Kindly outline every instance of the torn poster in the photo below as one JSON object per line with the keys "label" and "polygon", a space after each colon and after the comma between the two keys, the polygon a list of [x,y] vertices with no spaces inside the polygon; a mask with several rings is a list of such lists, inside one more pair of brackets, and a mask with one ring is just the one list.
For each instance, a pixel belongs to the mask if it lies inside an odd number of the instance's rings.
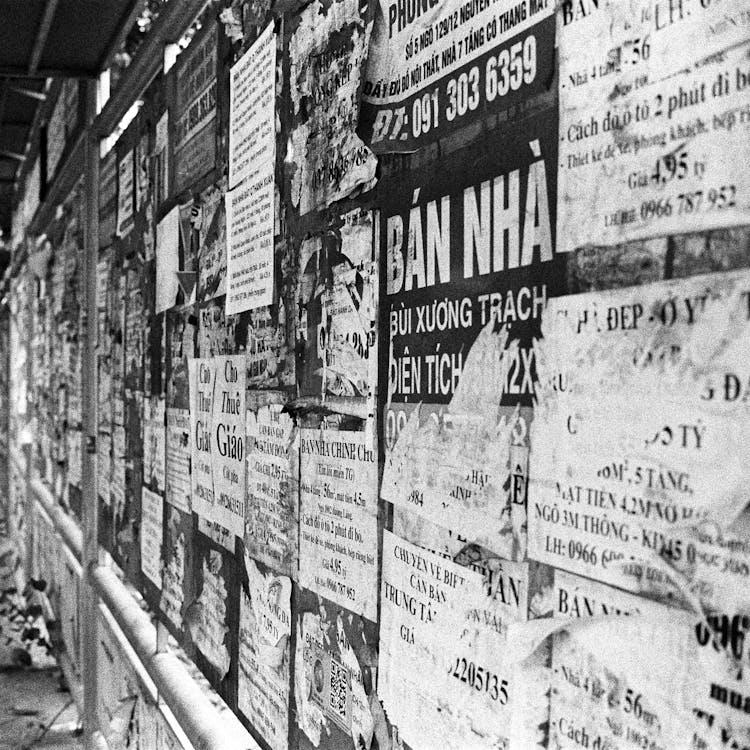
{"label": "torn poster", "polygon": [[750,332],[750,272],[740,271],[550,300],[543,317],[543,339],[535,344],[539,383],[531,440],[529,502],[529,557],[630,590],[677,602],[694,597],[713,609],[746,609],[750,604],[746,583],[750,552],[741,534],[746,525],[748,463],[735,447],[750,442],[750,423],[746,395],[750,374],[745,345]]}
{"label": "torn poster", "polygon": [[190,412],[186,409],[168,408],[166,412],[167,425],[166,430],[166,501],[171,505],[188,514],[191,510],[191,491],[190,468],[191,455],[190,444]]}
{"label": "torn poster", "polygon": [[176,95],[174,114],[174,191],[180,193],[195,181],[214,168],[216,159],[216,104],[217,24],[210,19],[207,25],[196,34],[188,48],[180,54],[175,65]]}
{"label": "torn poster", "polygon": [[276,38],[273,23],[269,24],[246,52],[232,67],[230,73],[229,171],[229,188],[233,189],[253,173],[255,164],[275,161],[275,106]]}
{"label": "torn poster", "polygon": [[167,109],[160,117],[156,124],[152,162],[154,178],[154,202],[157,207],[166,200],[169,194],[169,181],[170,177],[169,160],[169,112]]}
{"label": "torn poster", "polygon": [[661,616],[608,617],[576,621],[575,625],[554,635],[553,650],[553,684],[550,702],[550,746],[562,749],[634,747],[659,749],[745,747],[750,740],[750,727],[743,705],[750,683],[731,650],[713,639],[704,624],[691,615],[665,609]]}
{"label": "torn poster", "polygon": [[226,314],[233,314],[271,304],[273,300],[275,207],[274,189],[275,185],[274,163],[273,158],[255,166],[244,182],[226,194],[227,279]]}
{"label": "torn poster", "polygon": [[291,580],[287,577],[261,572],[253,560],[245,556],[249,595],[242,589],[240,608],[238,707],[260,735],[265,739],[271,750],[286,750],[288,746],[291,618]]}
{"label": "torn poster", "polygon": [[118,189],[117,212],[117,236],[124,237],[134,228],[134,193],[135,189],[134,160],[134,153],[131,148],[118,162]]}
{"label": "torn poster", "polygon": [[198,302],[204,302],[226,294],[227,257],[226,234],[226,219],[224,197],[224,180],[220,184],[209,188],[201,194],[199,207],[200,215],[198,230],[198,273],[196,298]]}
{"label": "torn poster", "polygon": [[[185,600],[186,568],[187,553],[185,532],[181,527],[181,518],[180,511],[167,505],[167,526],[165,536],[165,542],[166,548],[164,556],[163,578],[159,608],[160,612],[165,616],[167,620],[179,633],[182,629],[183,620],[182,615]],[[192,519],[188,514],[187,518],[192,526]]]}
{"label": "torn poster", "polygon": [[[397,727],[399,735],[413,750],[512,747],[535,747],[539,720],[525,700],[530,683],[544,696],[544,663],[516,664],[506,642],[508,623],[526,621],[528,581],[523,574],[524,565],[510,563],[505,571],[502,563],[488,576],[416,546],[384,530],[380,644],[378,694],[391,723]],[[531,705],[543,715],[547,702],[536,700]]]}
{"label": "torn poster", "polygon": [[377,380],[377,333],[378,283],[377,250],[373,246],[373,230],[372,213],[357,209],[343,215],[341,225],[330,230],[323,236],[303,240],[300,252],[300,273],[298,285],[298,299],[302,321],[297,331],[305,352],[300,362],[303,394],[324,397],[328,393],[339,396],[374,397]]}
{"label": "torn poster", "polygon": [[295,659],[294,682],[297,724],[312,745],[318,748],[323,740],[325,748],[370,748],[375,727],[369,697],[374,691],[374,680],[377,668],[376,634],[363,627],[362,622],[323,600],[314,611],[303,611],[298,618]]}
{"label": "torn poster", "polygon": [[302,215],[347,197],[355,190],[368,190],[374,185],[377,159],[356,134],[361,84],[361,72],[366,58],[372,22],[369,17],[368,5],[357,0],[315,0],[299,14],[299,24],[290,41],[290,74],[293,109],[296,125],[291,135],[294,162],[296,167],[292,182],[292,199]]}
{"label": "torn poster", "polygon": [[156,292],[155,313],[163,312],[175,305],[179,287],[177,273],[180,267],[179,262],[179,206],[175,206],[162,219],[157,225],[156,234]]}
{"label": "torn poster", "polygon": [[249,554],[276,572],[297,577],[298,493],[299,433],[291,416],[283,412],[285,398],[282,393],[269,393],[249,391],[247,395],[247,475],[245,544]]}
{"label": "torn poster", "polygon": [[385,459],[381,496],[509,559],[522,560],[526,544],[525,507],[528,429],[535,379],[533,343],[547,298],[564,293],[566,257],[555,253],[554,237],[556,154],[556,111],[546,110],[511,127],[488,132],[482,150],[463,149],[430,166],[391,178],[385,185],[379,236],[381,257],[385,257],[390,336],[387,404],[384,417]]}
{"label": "torn poster", "polygon": [[244,356],[227,356],[189,360],[191,407],[190,411],[192,471],[191,477],[193,510],[209,521],[216,521],[237,536],[244,536],[245,494],[245,378]]}
{"label": "torn poster", "polygon": [[82,431],[78,429],[68,429],[65,434],[66,438],[66,462],[68,483],[76,487],[81,487],[82,479]]}
{"label": "torn poster", "polygon": [[734,4],[686,0],[673,12],[648,0],[634,0],[628,3],[606,1],[589,13],[574,12],[572,3],[559,16],[560,84],[560,149],[559,204],[566,207],[559,214],[560,251],[570,251],[588,244],[612,245],[635,239],[746,224],[750,218],[750,179],[744,166],[750,158],[750,120],[746,117],[748,36],[747,11]]}
{"label": "torn poster", "polygon": [[300,489],[299,584],[351,611],[375,622],[377,616],[378,540],[377,509],[377,450],[366,432],[311,429],[300,429]]}
{"label": "torn poster", "polygon": [[116,150],[112,149],[100,162],[99,177],[99,247],[106,247],[110,245],[117,229],[117,176],[118,166]]}
{"label": "torn poster", "polygon": [[408,5],[397,5],[387,0],[379,0],[367,63],[359,131],[376,152],[414,151],[482,117],[503,111],[547,90],[553,78],[556,53],[554,42],[555,23],[553,2],[503,0],[499,2],[466,4],[460,0],[417,5],[416,12]]}
{"label": "torn poster", "polygon": [[198,648],[205,657],[219,672],[219,681],[229,672],[230,657],[226,641],[228,630],[226,623],[226,605],[228,594],[222,572],[222,555],[218,551],[210,550],[202,558],[202,576],[201,591],[198,601],[198,614],[193,640]]}
{"label": "torn poster", "polygon": [[141,502],[140,543],[141,571],[159,590],[162,586],[162,551],[163,529],[163,499],[161,495],[148,489],[145,485],[142,489]]}
{"label": "torn poster", "polygon": [[165,400],[158,397],[144,398],[143,422],[143,483],[156,492],[165,492],[166,453]]}

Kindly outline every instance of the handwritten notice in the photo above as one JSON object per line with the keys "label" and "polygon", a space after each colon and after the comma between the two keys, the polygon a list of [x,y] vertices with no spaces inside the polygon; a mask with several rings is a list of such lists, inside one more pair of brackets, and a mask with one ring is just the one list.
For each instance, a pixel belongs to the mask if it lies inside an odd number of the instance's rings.
{"label": "handwritten notice", "polygon": [[254,164],[273,161],[275,142],[275,96],[276,36],[271,22],[254,43],[232,68],[230,75],[229,177],[229,187],[234,188],[252,173]]}
{"label": "handwritten notice", "polygon": [[365,432],[301,429],[300,434],[300,584],[352,611],[374,621],[377,614],[377,452]]}
{"label": "handwritten notice", "polygon": [[161,564],[162,559],[163,519],[163,500],[160,494],[151,491],[143,486],[141,504],[140,546],[141,554],[141,568],[143,573],[157,588],[161,588],[162,582]]}
{"label": "handwritten notice", "polygon": [[732,528],[741,528],[750,474],[741,446],[750,443],[748,392],[750,365],[745,349],[750,332],[750,272],[742,271],[552,299],[543,314],[542,339],[535,344],[539,385],[530,441],[528,524],[530,558],[633,591],[650,593],[664,600],[693,595],[715,610],[750,607],[747,583],[748,545]]}
{"label": "handwritten notice", "polygon": [[166,501],[171,505],[185,512],[191,512],[191,492],[190,469],[191,454],[190,447],[190,413],[188,409],[168,408],[166,412],[167,423],[166,434]]}
{"label": "handwritten notice", "polygon": [[284,750],[288,747],[290,638],[291,634],[291,581],[288,577],[262,573],[253,560],[246,556],[245,561],[248,577],[249,596],[243,590],[240,611],[238,707],[268,743],[272,750]]}
{"label": "handwritten notice", "polygon": [[226,356],[190,360],[191,433],[193,509],[208,521],[216,521],[236,535],[244,536],[245,494],[245,376],[244,356]]}
{"label": "handwritten notice", "polygon": [[248,403],[246,431],[248,441],[245,545],[250,555],[280,573],[296,576],[298,523],[297,500],[297,471],[299,448],[299,434],[290,415],[283,413],[283,403],[274,399],[274,394],[259,395],[255,397],[259,402],[256,411]]}
{"label": "handwritten notice", "polygon": [[608,245],[636,239],[743,224],[750,218],[750,180],[745,166],[750,156],[747,98],[750,84],[750,69],[747,63],[750,24],[744,3],[710,2],[689,0],[673,5],[641,0],[626,3],[610,0],[590,5],[590,12],[580,12],[578,3],[565,3],[558,16],[560,60],[560,136],[558,204],[566,208],[558,214],[558,251],[569,251],[588,244]]}
{"label": "handwritten notice", "polygon": [[233,314],[271,304],[273,300],[274,238],[274,161],[271,159],[255,167],[243,183],[226,194],[227,276],[226,313]]}

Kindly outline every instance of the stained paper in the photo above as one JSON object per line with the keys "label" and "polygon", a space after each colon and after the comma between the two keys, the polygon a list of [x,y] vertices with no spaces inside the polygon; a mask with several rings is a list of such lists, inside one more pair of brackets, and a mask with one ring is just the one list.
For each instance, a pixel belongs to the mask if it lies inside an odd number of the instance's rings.
{"label": "stained paper", "polygon": [[247,439],[247,478],[245,544],[249,554],[276,572],[297,576],[298,499],[298,480],[299,434],[290,415],[283,412],[283,397],[279,395],[255,393],[253,397],[255,406],[248,401],[246,429]]}
{"label": "stained paper", "polygon": [[296,169],[292,184],[292,199],[302,214],[324,207],[351,194],[355,190],[367,190],[374,184],[377,159],[356,134],[362,69],[365,61],[372,24],[357,0],[338,0],[329,4],[316,0],[302,11],[299,25],[290,40],[290,57],[291,95],[297,124],[291,137]]}
{"label": "stained paper", "polygon": [[747,463],[736,447],[748,443],[750,432],[745,394],[750,375],[745,348],[750,329],[750,273],[741,271],[551,300],[543,317],[543,339],[537,342],[538,398],[531,434],[529,505],[529,556],[549,564],[633,591],[643,591],[668,600],[696,599],[721,610],[747,607],[748,549],[741,537],[746,503]]}
{"label": "stained paper", "polygon": [[199,611],[197,625],[193,639],[201,652],[219,673],[219,678],[223,679],[229,669],[230,659],[226,641],[228,630],[226,623],[226,603],[228,594],[222,570],[222,560],[221,553],[211,550],[202,560],[202,588],[198,599]]}
{"label": "stained paper", "polygon": [[410,543],[385,530],[383,542],[380,647],[378,693],[390,722],[398,728],[399,736],[415,750],[435,748],[534,747],[539,716],[544,717],[543,664],[517,665],[507,645],[508,624],[527,620],[527,580],[519,565],[498,566],[489,577]]}
{"label": "stained paper", "polygon": [[750,25],[743,4],[686,0],[677,7],[641,0],[625,3],[614,1],[600,3],[588,13],[581,13],[575,2],[558,14],[560,70],[560,115],[559,204],[566,207],[558,216],[559,249],[565,252],[591,244],[608,245],[665,234],[704,230],[747,223],[750,216],[750,181],[744,166],[750,157],[750,122],[746,115]]}
{"label": "stained paper", "polygon": [[248,576],[249,595],[243,590],[241,594],[238,699],[238,707],[273,750],[286,750],[288,743],[291,616],[291,579],[271,573],[263,574],[253,560],[245,556],[245,563]]}

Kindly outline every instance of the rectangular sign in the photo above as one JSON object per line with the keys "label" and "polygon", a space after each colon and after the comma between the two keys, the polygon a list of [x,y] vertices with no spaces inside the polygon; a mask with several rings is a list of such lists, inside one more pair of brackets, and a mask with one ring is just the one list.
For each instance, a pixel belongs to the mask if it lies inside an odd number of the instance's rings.
{"label": "rectangular sign", "polygon": [[229,187],[234,188],[252,173],[255,164],[274,160],[275,150],[275,106],[276,36],[271,22],[247,51],[233,66],[230,73],[229,171]]}
{"label": "rectangular sign", "polygon": [[273,300],[274,272],[275,186],[274,162],[271,158],[259,165],[254,165],[246,180],[241,185],[226,193],[227,281],[226,314],[234,314],[271,304]]}
{"label": "rectangular sign", "polygon": [[383,544],[380,645],[378,693],[390,722],[398,728],[399,736],[415,750],[514,747],[533,747],[538,721],[527,722],[523,716],[529,704],[521,698],[524,687],[535,683],[533,676],[514,665],[506,643],[509,622],[526,621],[527,581],[512,575],[518,568],[512,564],[504,572],[501,560],[490,577],[409,543],[385,530]]}
{"label": "rectangular sign", "polygon": [[750,220],[750,181],[745,166],[750,158],[750,118],[747,101],[750,84],[748,9],[740,10],[741,3],[682,0],[677,4],[638,0],[627,3],[611,0],[596,3],[571,3],[559,16],[560,100],[560,148],[559,203],[567,208],[559,214],[560,249],[567,252],[586,245],[611,245],[649,237],[745,224]]}
{"label": "rectangular sign", "polygon": [[565,292],[567,259],[556,252],[554,236],[556,160],[555,111],[547,110],[511,128],[487,132],[482,150],[463,149],[432,165],[405,175],[398,174],[384,191],[379,238],[385,262],[390,341],[387,400],[384,421],[386,457],[380,496],[490,549],[507,559],[523,559],[525,544],[525,493],[529,412],[535,388],[534,340],[547,299]]}
{"label": "rectangular sign", "polygon": [[176,86],[176,98],[173,119],[175,193],[181,192],[215,166],[216,148],[217,24],[210,21],[196,36],[188,48],[179,56],[175,66]]}
{"label": "rectangular sign", "polygon": [[377,451],[365,432],[306,429],[300,429],[300,483],[299,584],[342,606],[375,622],[377,615],[377,560],[378,538],[377,509]]}
{"label": "rectangular sign", "polygon": [[147,487],[143,487],[141,498],[140,547],[141,555],[141,569],[144,575],[160,590],[162,585],[162,550],[163,528],[163,500],[160,494],[150,491]]}
{"label": "rectangular sign", "polygon": [[297,573],[299,433],[291,416],[283,412],[283,395],[255,393],[253,397],[255,404],[248,403],[246,429],[248,447],[246,460],[247,470],[245,545],[249,554],[277,572],[296,577]]}
{"label": "rectangular sign", "polygon": [[649,591],[662,598],[697,596],[705,605],[725,611],[750,604],[746,581],[749,559],[747,545],[730,528],[743,523],[749,467],[738,447],[750,440],[750,425],[746,395],[750,376],[746,345],[750,331],[750,272],[739,271],[550,300],[543,317],[543,339],[535,344],[539,383],[531,438],[529,502],[529,557],[633,591]]}
{"label": "rectangular sign", "polygon": [[245,371],[243,356],[225,356],[203,359],[189,359],[192,471],[191,475],[193,510],[208,521],[215,521],[236,535],[244,536],[245,494]]}
{"label": "rectangular sign", "polygon": [[249,595],[242,590],[240,609],[238,708],[264,738],[272,750],[287,750],[288,745],[291,619],[291,596],[292,584],[289,578],[271,573],[263,574],[253,560],[246,556],[245,561],[248,578]]}
{"label": "rectangular sign", "polygon": [[556,54],[554,43],[555,23],[552,0],[487,0],[434,2],[411,5],[390,0],[379,0],[363,90],[360,132],[376,153],[414,151],[484,116],[497,113],[546,91],[553,76]]}

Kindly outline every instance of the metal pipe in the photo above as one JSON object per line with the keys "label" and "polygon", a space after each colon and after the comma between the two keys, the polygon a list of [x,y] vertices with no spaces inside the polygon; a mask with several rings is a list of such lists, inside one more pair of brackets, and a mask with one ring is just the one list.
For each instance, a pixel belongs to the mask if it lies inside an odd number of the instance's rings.
{"label": "metal pipe", "polygon": [[[259,750],[259,746],[233,713],[228,708],[218,709],[205,694],[175,654],[168,652],[158,652],[156,629],[149,617],[139,606],[122,582],[111,569],[97,565],[89,575],[103,603],[111,614],[156,687],[159,694],[196,750]],[[32,484],[33,493],[67,546],[76,557],[80,558],[82,543],[82,533],[76,522],[57,505],[51,492],[40,480],[34,480]]]}
{"label": "metal pipe", "polygon": [[86,133],[84,167],[84,248],[82,269],[84,306],[79,323],[79,336],[83,350],[81,374],[82,424],[84,444],[82,454],[82,498],[81,509],[83,540],[81,561],[84,573],[79,590],[81,665],[84,699],[84,737],[87,750],[96,750],[99,700],[98,693],[99,671],[97,667],[98,649],[91,646],[98,643],[98,600],[89,573],[98,561],[98,521],[97,458],[96,444],[98,420],[97,415],[97,265],[99,246],[99,140],[88,126],[96,116],[96,81],[86,81]]}
{"label": "metal pipe", "polygon": [[161,697],[173,713],[185,733],[197,750],[260,750],[259,746],[237,718],[229,709],[219,710],[209,699],[188,672],[182,662],[173,653],[158,652],[156,630],[149,617],[139,606],[112,570],[100,566],[91,571],[91,577],[101,599],[109,609],[153,681]]}

